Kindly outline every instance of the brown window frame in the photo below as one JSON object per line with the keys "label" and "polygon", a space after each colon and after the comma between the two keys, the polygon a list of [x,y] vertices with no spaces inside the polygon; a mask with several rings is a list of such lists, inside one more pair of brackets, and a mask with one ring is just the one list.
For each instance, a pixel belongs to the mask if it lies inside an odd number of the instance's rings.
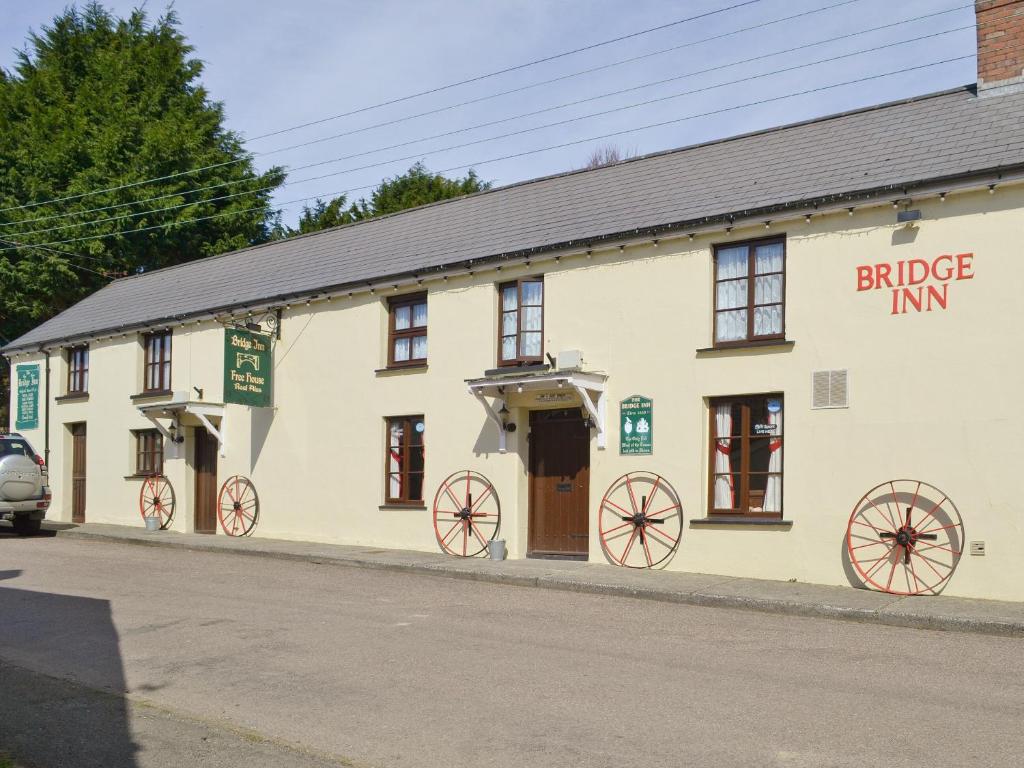
{"label": "brown window frame", "polygon": [[[497,365],[500,367],[525,365],[544,361],[545,308],[546,298],[546,289],[544,285],[544,277],[540,275],[502,283],[498,285],[497,300],[497,312],[498,316],[497,333]],[[539,354],[535,356],[521,355],[522,336],[524,332],[523,327],[523,286],[529,283],[540,283],[542,287],[540,308],[541,312],[540,340],[541,344]],[[505,313],[503,301],[504,290],[513,286],[517,288],[516,326],[515,341],[517,355],[513,358],[503,359],[503,340],[513,336],[503,334],[503,317]],[[526,331],[532,333],[536,331]]]}
{"label": "brown window frame", "polygon": [[[429,357],[413,358],[414,339],[418,337],[428,338],[429,316],[428,296],[426,292],[390,298],[388,302],[388,368],[401,368],[422,366],[426,364]],[[409,339],[409,360],[396,361],[394,356],[395,344],[399,339]],[[414,307],[421,304],[427,305],[428,314],[426,326],[412,326],[412,319],[414,315]],[[406,329],[396,329],[396,310],[402,307],[410,307],[410,327]]]}
{"label": "brown window frame", "polygon": [[[172,362],[172,331],[163,331],[162,332],[148,333],[143,336],[144,351],[143,392],[169,392],[171,388]],[[157,360],[152,359],[152,343],[157,341],[157,348],[161,354]],[[150,386],[151,378],[155,378],[155,386]],[[151,370],[155,371],[155,377],[150,376]],[[166,344],[162,343],[166,338]]]}
{"label": "brown window frame", "polygon": [[[785,401],[784,394],[770,393],[729,397],[717,397],[709,399],[709,441],[708,445],[709,469],[707,510],[709,517],[741,517],[765,519],[782,519],[785,508]],[[716,455],[718,444],[716,407],[721,405],[740,405],[742,410],[739,428],[733,425],[729,448],[730,454],[738,447],[740,451],[740,459],[738,503],[731,509],[715,507]],[[783,452],[781,469],[778,473],[762,472],[752,473],[750,466],[750,439],[771,437],[778,441]],[[780,509],[776,511],[763,511],[763,497],[761,510],[752,511],[750,481],[753,474],[778,475],[781,483],[780,494]],[[757,402],[764,402],[769,399],[779,399],[782,405],[781,433],[769,435],[754,435],[751,424],[751,405]]]}
{"label": "brown window frame", "polygon": [[[422,507],[424,503],[425,463],[425,428],[418,446],[413,446],[410,439],[414,431],[414,424],[419,421],[425,425],[425,418],[421,415],[385,417],[384,494],[386,504]],[[391,471],[392,448],[391,441],[391,428],[395,422],[401,422],[403,427],[402,443],[399,447],[401,467],[397,473]],[[422,467],[418,470],[410,470],[410,453],[413,448],[419,448],[422,452]],[[420,475],[420,491],[419,498],[411,497],[409,492],[411,484],[409,480],[411,475]],[[400,493],[397,497],[391,494],[391,477],[394,473],[399,476]]]}
{"label": "brown window frame", "polygon": [[[786,340],[786,285],[787,239],[784,235],[755,239],[734,243],[720,243],[713,246],[713,312],[712,345],[716,348],[743,346],[756,342],[779,340]],[[746,246],[748,267],[746,277],[720,280],[718,274],[718,256],[720,250],[737,248]],[[745,338],[718,342],[718,317],[723,312],[743,310],[747,311],[747,332]],[[718,287],[720,282],[729,282],[735,280],[747,280],[747,302],[745,306],[718,309]],[[756,247],[777,243],[782,244],[782,271],[762,274],[756,274]],[[781,306],[781,332],[774,334],[754,334],[755,308],[773,306]],[[756,288],[756,276],[782,275],[781,301],[762,304],[755,304]]]}
{"label": "brown window frame", "polygon": [[163,435],[156,429],[134,430],[136,442],[136,450],[135,475],[140,476],[163,475],[164,460]]}
{"label": "brown window frame", "polygon": [[79,345],[81,346],[70,347],[67,351],[68,370],[67,387],[66,394],[86,394],[88,391],[89,349],[88,345]]}

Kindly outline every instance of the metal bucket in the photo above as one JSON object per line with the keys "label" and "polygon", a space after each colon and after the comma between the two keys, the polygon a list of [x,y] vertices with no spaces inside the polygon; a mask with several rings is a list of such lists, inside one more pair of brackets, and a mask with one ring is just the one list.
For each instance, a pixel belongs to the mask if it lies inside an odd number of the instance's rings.
{"label": "metal bucket", "polygon": [[146,516],[144,519],[147,532],[155,532],[160,530],[161,526],[161,518],[158,516]]}
{"label": "metal bucket", "polygon": [[505,540],[492,540],[488,542],[488,553],[491,560],[500,561],[506,558],[506,544]]}

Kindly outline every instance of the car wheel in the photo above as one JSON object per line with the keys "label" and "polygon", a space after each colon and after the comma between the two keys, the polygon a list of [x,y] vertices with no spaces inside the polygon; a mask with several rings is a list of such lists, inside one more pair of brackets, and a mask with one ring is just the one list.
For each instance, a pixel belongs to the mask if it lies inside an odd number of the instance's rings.
{"label": "car wheel", "polygon": [[41,529],[41,520],[34,519],[24,516],[16,516],[13,521],[13,527],[15,532],[21,536],[29,536],[38,534]]}

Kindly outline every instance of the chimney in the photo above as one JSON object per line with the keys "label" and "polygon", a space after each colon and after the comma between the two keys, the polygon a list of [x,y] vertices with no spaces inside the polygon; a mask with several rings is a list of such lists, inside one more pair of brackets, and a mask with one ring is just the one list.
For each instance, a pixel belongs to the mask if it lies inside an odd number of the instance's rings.
{"label": "chimney", "polygon": [[975,4],[977,28],[977,83],[979,95],[993,95],[1024,90],[1024,0],[976,0]]}

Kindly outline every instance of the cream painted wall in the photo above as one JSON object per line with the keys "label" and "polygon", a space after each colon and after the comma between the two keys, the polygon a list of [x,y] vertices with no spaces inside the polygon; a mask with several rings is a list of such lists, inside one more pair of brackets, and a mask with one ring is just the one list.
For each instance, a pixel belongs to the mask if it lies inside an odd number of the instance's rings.
{"label": "cream painted wall", "polygon": [[[1024,239],[1024,189],[1006,187],[996,194],[970,193],[915,204],[925,215],[914,230],[897,227],[889,205],[790,223],[648,244],[514,267],[429,282],[429,369],[385,373],[386,296],[365,294],[286,309],[275,351],[275,409],[226,406],[227,447],[218,469],[219,480],[236,473],[252,477],[262,501],[258,535],[436,551],[428,509],[383,509],[384,417],[423,413],[426,423],[426,507],[444,476],[469,468],[489,476],[500,494],[510,554],[519,558],[526,553],[528,397],[509,402],[519,426],[504,455],[497,453],[498,433],[464,385],[496,362],[496,284],[517,276],[545,274],[545,350],[582,349],[587,370],[608,374],[608,447],[600,451],[591,440],[591,561],[603,562],[595,510],[607,485],[626,471],[649,470],[668,478],[683,500],[687,521],[707,515],[708,397],[779,391],[785,397],[784,516],[793,528],[687,527],[669,569],[846,585],[842,556],[847,518],[855,502],[877,483],[904,476],[932,483],[951,496],[963,515],[968,540],[986,540],[988,555],[963,558],[946,594],[1024,600],[1024,517],[1019,494],[1008,481],[1017,469],[1023,418],[1015,391],[1022,375],[1018,337],[1021,321],[1019,248]],[[142,349],[135,334],[91,344],[89,400],[51,403],[51,458],[55,502],[49,518],[70,519],[69,423],[88,423],[88,521],[141,525],[139,515],[130,430],[149,426],[130,398],[141,386]],[[712,245],[768,235],[787,235],[787,347],[698,353],[712,343]],[[972,252],[974,279],[950,283],[947,310],[892,315],[886,291],[857,291],[857,265]],[[223,327],[211,321],[174,328],[173,390],[203,389],[204,401],[219,402],[222,396]],[[656,444],[650,457],[621,457],[618,452],[618,401],[635,393],[654,398]],[[850,370],[849,408],[811,410],[811,372],[838,368]],[[178,494],[175,530],[192,529],[191,439],[165,469]],[[66,374],[60,354],[51,355],[53,396],[62,394]],[[44,441],[39,429],[26,434],[40,451]],[[39,354],[15,358],[14,364],[42,359]]]}

